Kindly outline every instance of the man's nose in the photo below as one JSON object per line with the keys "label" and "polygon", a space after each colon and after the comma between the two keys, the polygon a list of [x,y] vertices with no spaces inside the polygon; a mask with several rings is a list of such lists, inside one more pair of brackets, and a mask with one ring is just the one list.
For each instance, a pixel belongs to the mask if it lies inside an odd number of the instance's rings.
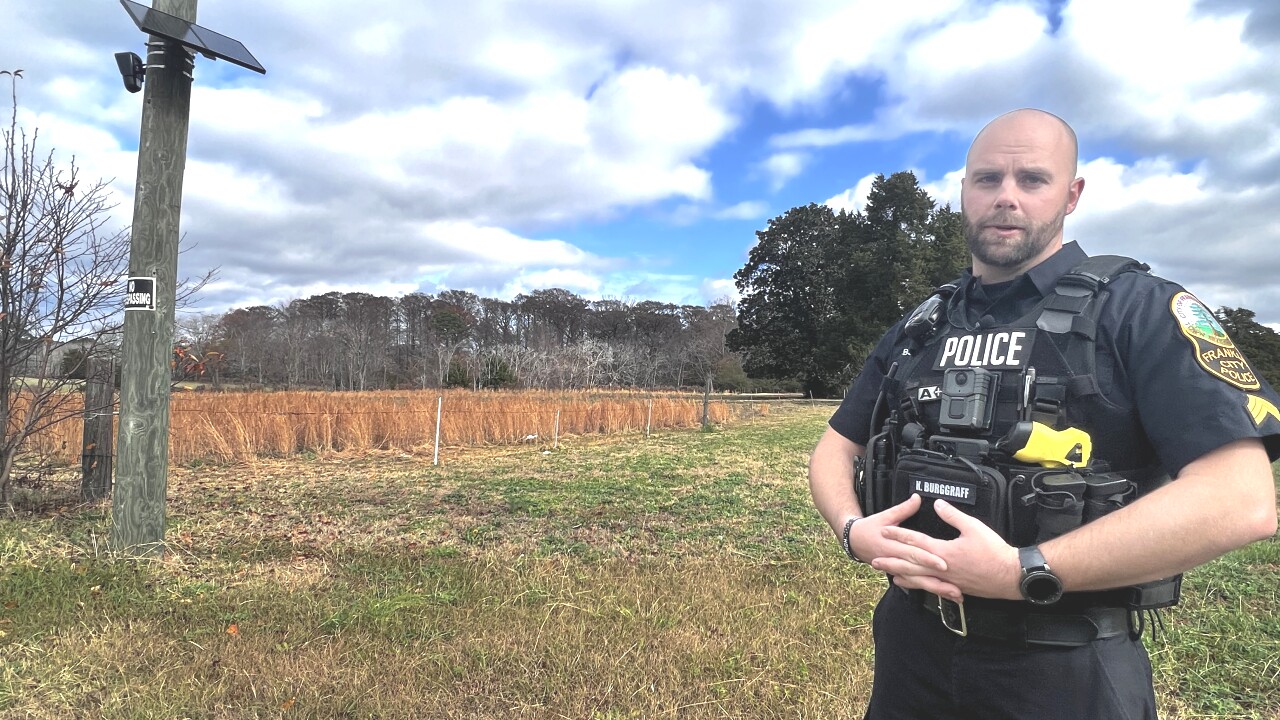
{"label": "man's nose", "polygon": [[1017,190],[1016,178],[1006,178],[1001,183],[995,198],[995,208],[1004,210],[1017,209],[1019,201]]}

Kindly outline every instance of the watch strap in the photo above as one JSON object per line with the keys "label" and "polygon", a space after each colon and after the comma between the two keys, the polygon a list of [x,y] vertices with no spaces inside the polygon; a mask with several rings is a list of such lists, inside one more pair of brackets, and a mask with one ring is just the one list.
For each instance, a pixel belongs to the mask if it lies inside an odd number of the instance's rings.
{"label": "watch strap", "polygon": [[1034,545],[1027,547],[1019,548],[1019,560],[1021,567],[1020,591],[1024,599],[1036,605],[1047,605],[1055,603],[1062,597],[1063,589],[1061,581],[1051,569],[1038,546]]}
{"label": "watch strap", "polygon": [[1019,548],[1018,552],[1021,569],[1023,574],[1034,569],[1048,569],[1048,565],[1046,559],[1037,544],[1025,547]]}

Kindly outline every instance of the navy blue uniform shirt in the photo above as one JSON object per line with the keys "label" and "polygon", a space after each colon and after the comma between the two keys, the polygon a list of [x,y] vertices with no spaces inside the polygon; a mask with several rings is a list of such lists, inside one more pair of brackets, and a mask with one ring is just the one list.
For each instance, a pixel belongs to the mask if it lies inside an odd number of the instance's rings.
{"label": "navy blue uniform shirt", "polygon": [[[1109,285],[1110,295],[1099,316],[1096,349],[1096,377],[1104,399],[1128,412],[1131,430],[1094,435],[1099,457],[1110,460],[1116,469],[1159,465],[1174,478],[1190,462],[1230,442],[1249,437],[1261,437],[1272,462],[1280,456],[1280,399],[1266,381],[1256,377],[1206,307],[1179,285],[1143,272],[1119,274]],[[1088,256],[1073,241],[1013,281],[983,286],[966,269],[954,299],[965,312],[967,323],[989,327],[1010,323],[1034,309],[1053,290],[1058,280]],[[882,381],[891,361],[906,344],[899,320],[879,342],[847,396],[830,420],[830,426],[849,440],[865,446],[871,436],[870,419]]]}

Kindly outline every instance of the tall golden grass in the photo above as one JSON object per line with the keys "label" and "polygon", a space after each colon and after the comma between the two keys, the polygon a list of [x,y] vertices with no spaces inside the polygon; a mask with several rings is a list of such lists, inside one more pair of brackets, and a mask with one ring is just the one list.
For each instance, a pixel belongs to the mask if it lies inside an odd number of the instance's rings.
{"label": "tall golden grass", "polygon": [[[242,461],[260,457],[281,457],[309,452],[318,453],[384,450],[434,452],[437,404],[440,409],[440,448],[525,442],[549,446],[565,435],[607,434],[699,426],[703,414],[700,395],[677,396],[624,392],[486,391],[450,390],[446,391],[389,391],[354,393],[292,392],[174,393],[170,405],[170,462],[215,461]],[[51,427],[31,439],[33,449],[70,463],[80,462],[83,420],[77,416]],[[731,420],[738,411],[725,402],[710,403],[709,420],[717,425]]]}

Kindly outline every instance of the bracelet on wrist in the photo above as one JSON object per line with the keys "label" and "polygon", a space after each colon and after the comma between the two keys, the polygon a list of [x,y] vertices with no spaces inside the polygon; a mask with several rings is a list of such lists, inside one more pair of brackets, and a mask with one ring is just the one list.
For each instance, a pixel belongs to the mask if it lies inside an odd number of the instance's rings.
{"label": "bracelet on wrist", "polygon": [[864,518],[860,516],[852,516],[844,524],[841,536],[842,547],[847,556],[853,561],[861,563],[866,562],[857,557],[852,548],[850,540],[850,534],[852,526],[858,521]]}

